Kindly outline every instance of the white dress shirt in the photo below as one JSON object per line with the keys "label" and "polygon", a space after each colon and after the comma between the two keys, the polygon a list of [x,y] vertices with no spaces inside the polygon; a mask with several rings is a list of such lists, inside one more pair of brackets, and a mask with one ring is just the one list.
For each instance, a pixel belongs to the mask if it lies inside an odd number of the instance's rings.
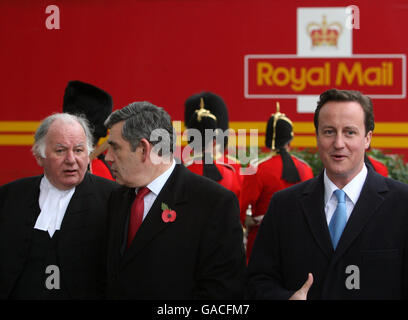
{"label": "white dress shirt", "polygon": [[[346,204],[347,222],[355,205],[359,197],[365,181],[367,176],[367,169],[365,164],[361,171],[342,189],[346,195]],[[325,207],[326,220],[328,225],[337,206],[338,199],[334,194],[335,190],[339,189],[328,177],[325,168],[324,173],[324,187],[325,191],[324,195]]]}
{"label": "white dress shirt", "polygon": [[71,189],[63,191],[58,189],[54,187],[44,175],[40,183],[40,187],[39,204],[41,211],[36,221],[34,228],[39,230],[48,231],[51,238],[55,231],[60,229],[62,221],[69,203],[75,191],[75,187]]}
{"label": "white dress shirt", "polygon": [[[174,159],[173,160],[171,167],[168,169],[158,177],[151,182],[146,186],[150,191],[144,198],[144,206],[143,221],[151,208],[158,195],[168,179],[173,171],[175,167],[176,163]],[[136,195],[139,189],[139,188],[135,190]]]}

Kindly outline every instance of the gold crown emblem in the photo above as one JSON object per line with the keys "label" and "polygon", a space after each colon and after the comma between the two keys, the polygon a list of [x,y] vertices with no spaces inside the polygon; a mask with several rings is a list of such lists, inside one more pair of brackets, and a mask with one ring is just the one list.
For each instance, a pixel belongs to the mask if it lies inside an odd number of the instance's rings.
{"label": "gold crown emblem", "polygon": [[326,17],[327,16],[323,15],[321,24],[314,22],[309,23],[306,28],[307,32],[311,38],[312,42],[312,47],[316,47],[325,45],[328,46],[333,46],[337,47],[338,38],[341,34],[343,29],[341,24],[339,22],[335,22],[328,24],[327,23]]}
{"label": "gold crown emblem", "polygon": [[[276,102],[276,112],[272,114],[271,113],[271,117],[274,117],[273,124],[273,132],[271,148],[273,150],[275,149],[276,133],[277,120],[283,120],[287,122],[293,127],[293,123],[292,122],[285,114],[280,112],[280,103],[278,102]],[[292,138],[294,136],[293,132],[292,130],[291,134]]]}
{"label": "gold crown emblem", "polygon": [[204,101],[202,97],[200,99],[200,109],[194,111],[197,115],[197,119],[199,123],[200,121],[201,123],[202,117],[207,117],[211,118],[216,121],[217,121],[217,119],[215,115],[214,115],[208,110],[204,108]]}

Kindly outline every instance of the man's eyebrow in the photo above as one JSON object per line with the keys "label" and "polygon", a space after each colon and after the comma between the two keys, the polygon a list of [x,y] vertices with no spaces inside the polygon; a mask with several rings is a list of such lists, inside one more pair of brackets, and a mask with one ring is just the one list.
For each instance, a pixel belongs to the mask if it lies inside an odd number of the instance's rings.
{"label": "man's eyebrow", "polygon": [[[348,125],[343,128],[344,129],[358,129],[358,126],[352,125]],[[322,125],[318,127],[325,128],[335,128],[335,126],[328,124],[326,125]]]}
{"label": "man's eyebrow", "polygon": [[[64,144],[60,143],[56,143],[55,146],[57,147],[61,147],[66,148],[68,147]],[[73,146],[76,147],[85,146],[86,144],[85,142],[81,142],[75,145]]]}
{"label": "man's eyebrow", "polygon": [[358,126],[350,125],[348,126],[347,126],[343,129],[349,130],[347,129],[351,129],[358,130],[359,129]]}
{"label": "man's eyebrow", "polygon": [[86,145],[86,143],[85,142],[81,142],[76,145],[73,147],[81,147]]}

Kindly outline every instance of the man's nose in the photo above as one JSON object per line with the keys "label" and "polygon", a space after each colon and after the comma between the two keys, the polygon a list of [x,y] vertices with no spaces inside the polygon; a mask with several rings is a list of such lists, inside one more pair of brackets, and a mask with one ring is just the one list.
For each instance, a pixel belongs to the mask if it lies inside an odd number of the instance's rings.
{"label": "man's nose", "polygon": [[65,161],[68,163],[74,163],[75,161],[75,156],[73,150],[68,150],[65,157]]}
{"label": "man's nose", "polygon": [[105,161],[109,162],[113,162],[113,158],[111,152],[111,147],[109,147],[108,146],[107,151],[105,155]]}
{"label": "man's nose", "polygon": [[338,148],[343,148],[344,146],[344,138],[342,134],[337,134],[334,142],[334,147],[340,149]]}

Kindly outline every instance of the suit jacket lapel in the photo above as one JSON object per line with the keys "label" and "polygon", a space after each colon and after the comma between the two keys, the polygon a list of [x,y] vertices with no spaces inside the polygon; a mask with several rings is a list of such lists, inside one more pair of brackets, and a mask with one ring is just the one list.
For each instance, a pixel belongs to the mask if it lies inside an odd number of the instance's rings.
{"label": "suit jacket lapel", "polygon": [[118,212],[124,213],[120,217],[119,224],[119,228],[117,228],[117,240],[118,242],[116,247],[120,247],[120,255],[123,255],[125,253],[127,245],[127,238],[128,232],[129,222],[131,211],[131,207],[136,195],[135,192],[135,188],[127,189],[127,190],[123,193],[123,197],[121,203],[117,205],[119,205]]}
{"label": "suit jacket lapel", "polygon": [[124,254],[126,249],[127,231],[127,225],[130,212],[130,208],[135,196],[134,188],[121,187],[118,191],[118,195],[115,195],[114,201],[110,201],[110,213],[109,226],[108,259],[109,259],[108,266],[112,273],[116,273],[120,265],[122,257]]}
{"label": "suit jacket lapel", "polygon": [[[31,215],[31,214],[26,217],[30,219],[30,221],[34,218],[36,219],[40,213],[39,201],[40,189],[40,185],[43,175],[40,176],[36,177],[33,183],[33,187],[32,190],[34,190],[34,192],[27,192],[27,197],[26,201],[27,205],[31,210],[29,211],[33,213],[33,215]],[[35,224],[35,220],[34,219],[32,226],[33,228]],[[31,187],[29,188],[26,189],[31,191]]]}
{"label": "suit jacket lapel", "polygon": [[42,175],[35,178],[32,184],[30,184],[26,189],[34,192],[29,192],[21,196],[26,196],[26,198],[19,201],[25,201],[24,208],[28,208],[27,213],[25,216],[24,229],[24,234],[27,235],[27,240],[31,240],[31,236],[37,219],[39,215],[41,210],[39,206],[40,183],[43,176]]}
{"label": "suit jacket lapel", "polygon": [[329,259],[333,253],[333,248],[331,242],[330,234],[328,228],[324,208],[324,192],[323,173],[322,173],[312,181],[308,188],[304,190],[300,198],[300,199],[304,214],[314,238],[319,246]]}
{"label": "suit jacket lapel", "polygon": [[91,204],[93,200],[90,186],[91,184],[91,180],[88,172],[86,174],[82,182],[77,186],[75,191],[69,203],[65,213],[61,225],[60,232],[63,236],[68,229],[68,233],[71,228],[79,228],[85,225],[86,223],[85,215],[89,212]]}
{"label": "suit jacket lapel", "polygon": [[376,173],[371,169],[369,168],[366,180],[363,187],[359,198],[351,214],[340,239],[335,254],[334,259],[337,260],[347,249],[357,237],[381,204],[385,198],[380,194],[388,191],[388,187],[385,182],[383,177]]}
{"label": "suit jacket lapel", "polygon": [[[186,201],[186,196],[185,184],[183,184],[184,179],[183,177],[185,168],[177,164],[174,170],[158,195],[151,208],[136,234],[134,239],[130,246],[125,252],[124,259],[124,264],[129,261],[136,255],[153,239],[164,229],[169,227],[172,223],[176,223],[182,217],[182,213],[177,211],[177,205]],[[177,215],[175,221],[166,223],[162,219],[162,210],[161,205],[163,203],[167,204],[170,209],[175,210]]]}

